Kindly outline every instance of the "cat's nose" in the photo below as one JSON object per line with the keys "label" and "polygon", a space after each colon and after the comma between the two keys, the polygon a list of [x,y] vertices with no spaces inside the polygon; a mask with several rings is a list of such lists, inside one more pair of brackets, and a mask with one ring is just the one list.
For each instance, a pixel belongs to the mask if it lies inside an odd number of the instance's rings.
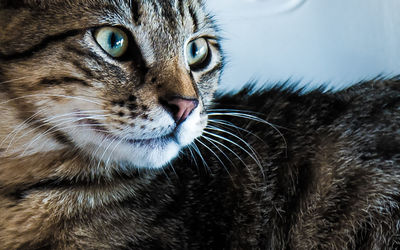
{"label": "cat's nose", "polygon": [[197,99],[190,99],[179,97],[175,97],[173,98],[165,100],[167,101],[162,101],[162,103],[165,107],[165,108],[171,112],[176,123],[179,124],[185,121],[190,114],[191,114],[194,109],[196,109],[199,103]]}

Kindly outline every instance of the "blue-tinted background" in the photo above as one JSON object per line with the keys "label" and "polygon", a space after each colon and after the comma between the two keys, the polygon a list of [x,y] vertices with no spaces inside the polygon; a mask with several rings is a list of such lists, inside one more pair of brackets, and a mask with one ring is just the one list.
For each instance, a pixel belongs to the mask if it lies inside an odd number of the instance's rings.
{"label": "blue-tinted background", "polygon": [[286,80],[290,78],[294,81],[301,80],[301,84],[312,88],[323,83],[328,83],[330,87],[341,88],[361,80],[372,78],[380,74],[389,75],[400,74],[400,0],[208,0],[208,7],[216,17],[223,31],[223,35],[226,39],[223,44],[228,58],[228,63],[222,80],[221,89],[239,88],[250,79],[257,79],[261,82],[273,83]]}

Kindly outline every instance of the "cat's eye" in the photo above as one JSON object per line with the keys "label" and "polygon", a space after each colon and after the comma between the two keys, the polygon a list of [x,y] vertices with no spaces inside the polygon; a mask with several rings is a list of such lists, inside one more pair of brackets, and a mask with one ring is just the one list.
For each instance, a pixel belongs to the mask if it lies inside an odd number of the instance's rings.
{"label": "cat's eye", "polygon": [[113,57],[116,58],[123,56],[126,51],[127,51],[128,47],[128,37],[126,33],[120,29],[115,27],[104,27],[100,28],[95,31],[94,36],[97,42],[103,50]]}
{"label": "cat's eye", "polygon": [[209,53],[209,48],[207,40],[203,38],[198,38],[188,43],[186,49],[186,56],[188,65],[192,68],[197,68],[201,67],[208,57]]}

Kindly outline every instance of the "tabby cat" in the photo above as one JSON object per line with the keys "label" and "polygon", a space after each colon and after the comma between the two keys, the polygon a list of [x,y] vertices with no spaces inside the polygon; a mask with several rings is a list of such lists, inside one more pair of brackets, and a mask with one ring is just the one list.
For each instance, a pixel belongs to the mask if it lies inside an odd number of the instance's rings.
{"label": "tabby cat", "polygon": [[215,95],[223,64],[219,31],[200,0],[0,0],[0,249],[398,249],[400,245],[400,79],[372,80],[337,93],[318,90],[305,94],[288,87],[278,87],[260,90],[249,87],[236,94]]}

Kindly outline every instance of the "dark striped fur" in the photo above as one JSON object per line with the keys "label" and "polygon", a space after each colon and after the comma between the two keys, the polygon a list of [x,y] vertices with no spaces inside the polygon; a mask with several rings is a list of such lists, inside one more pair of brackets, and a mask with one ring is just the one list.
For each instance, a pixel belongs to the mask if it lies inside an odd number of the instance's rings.
{"label": "dark striped fur", "polygon": [[[400,240],[400,79],[375,79],[336,93],[319,89],[305,94],[287,86],[259,90],[249,87],[235,94],[216,95],[215,91],[224,65],[218,29],[200,0],[0,0],[0,249],[399,249]],[[104,27],[116,27],[125,33],[129,41],[127,52],[118,59],[110,55],[96,41],[96,31]],[[188,44],[201,38],[207,43],[208,55],[199,65],[191,66],[186,51]],[[187,105],[182,111],[180,103]]]}

